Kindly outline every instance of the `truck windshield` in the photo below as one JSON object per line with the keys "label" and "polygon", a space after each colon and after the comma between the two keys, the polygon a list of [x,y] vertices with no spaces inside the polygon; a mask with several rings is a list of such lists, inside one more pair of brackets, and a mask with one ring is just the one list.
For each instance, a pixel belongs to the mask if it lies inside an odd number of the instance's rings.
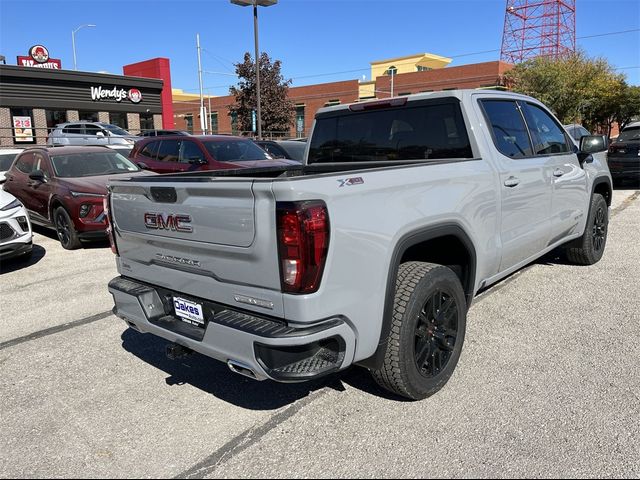
{"label": "truck windshield", "polygon": [[455,103],[444,103],[391,108],[381,110],[358,112],[339,110],[335,116],[318,117],[311,140],[308,163],[397,161],[410,160],[425,160],[455,158],[472,158],[473,154],[459,105]]}

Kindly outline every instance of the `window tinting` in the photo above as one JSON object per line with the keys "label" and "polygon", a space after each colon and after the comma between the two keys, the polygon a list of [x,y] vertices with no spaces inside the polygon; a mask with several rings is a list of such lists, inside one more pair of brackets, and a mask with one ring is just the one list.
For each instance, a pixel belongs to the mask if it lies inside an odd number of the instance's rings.
{"label": "window tinting", "polygon": [[155,159],[156,154],[160,143],[159,141],[152,141],[154,142],[150,142],[146,145],[144,147],[140,153],[140,155],[144,156],[151,159]]}
{"label": "window tinting", "polygon": [[180,162],[186,163],[204,161],[204,156],[198,145],[191,141],[181,141],[180,152]]}
{"label": "window tinting", "polygon": [[63,133],[70,134],[83,134],[83,126],[80,124],[72,124],[65,126],[62,130]]}
{"label": "window tinting", "polygon": [[523,119],[519,109],[515,101],[503,100],[483,100],[482,104],[486,113],[487,118],[492,128],[496,148],[503,154],[512,158],[519,158],[528,156],[532,156],[532,149],[528,133]]}
{"label": "window tinting", "polygon": [[175,140],[163,140],[160,144],[157,155],[157,161],[173,162],[177,162],[179,157],[179,141]]}
{"label": "window tinting", "polygon": [[14,154],[0,154],[0,171],[5,171],[9,170],[17,154],[13,153]]}
{"label": "window tinting", "polygon": [[319,118],[316,123],[308,158],[308,163],[421,160],[453,158],[472,158],[473,155],[459,105],[455,104],[432,104],[413,107],[404,107],[358,113],[350,113],[335,117]]}
{"label": "window tinting", "polygon": [[25,153],[18,159],[15,165],[16,169],[26,174],[30,174],[35,168],[35,156],[31,153]]}
{"label": "window tinting", "polygon": [[252,141],[248,140],[225,140],[221,141],[206,141],[202,143],[215,160],[223,162],[226,161],[235,161],[266,160],[271,158],[266,152]]}
{"label": "window tinting", "polygon": [[274,158],[287,158],[288,156],[286,152],[282,148],[276,144],[268,143],[259,143],[260,147],[261,147]]}
{"label": "window tinting", "polygon": [[[86,135],[96,135],[100,132],[102,132],[102,128],[101,128],[97,125],[90,124],[86,124],[85,127]],[[104,131],[103,134],[104,136]]]}
{"label": "window tinting", "polygon": [[131,133],[124,129],[116,125],[106,124],[102,123],[101,122],[100,127],[106,130],[115,135],[124,136],[129,136],[132,134]]}
{"label": "window tinting", "polygon": [[640,140],[640,127],[629,127],[624,129],[619,135],[617,139],[618,142],[632,141],[636,141]]}
{"label": "window tinting", "polygon": [[527,103],[524,110],[525,115],[534,146],[534,150],[537,155],[543,155],[572,152],[572,148],[569,144],[563,129],[560,126],[548,113],[536,105]]}

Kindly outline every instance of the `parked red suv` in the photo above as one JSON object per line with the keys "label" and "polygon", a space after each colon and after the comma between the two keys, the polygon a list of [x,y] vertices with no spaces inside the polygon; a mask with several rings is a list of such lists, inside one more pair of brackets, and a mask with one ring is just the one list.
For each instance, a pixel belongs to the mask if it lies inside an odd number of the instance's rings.
{"label": "parked red suv", "polygon": [[200,136],[176,136],[152,137],[137,141],[128,157],[142,168],[161,173],[181,172],[199,170],[213,170],[290,165],[299,165],[299,162],[285,159],[274,159],[266,152],[250,140],[241,137],[216,135],[204,135]]}
{"label": "parked red suv", "polygon": [[63,248],[72,250],[79,247],[81,240],[105,238],[107,225],[103,208],[103,199],[107,193],[107,184],[110,179],[155,174],[143,171],[124,156],[107,147],[74,146],[70,147],[28,148],[18,155],[11,168],[6,173],[6,181],[3,188],[21,201],[25,206],[33,223],[55,229]]}

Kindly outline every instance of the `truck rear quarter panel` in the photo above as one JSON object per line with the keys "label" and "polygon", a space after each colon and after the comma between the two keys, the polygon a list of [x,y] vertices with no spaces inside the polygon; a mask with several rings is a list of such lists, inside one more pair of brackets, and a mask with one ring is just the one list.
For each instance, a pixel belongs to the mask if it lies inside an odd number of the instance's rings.
{"label": "truck rear quarter panel", "polygon": [[496,270],[499,262],[498,205],[495,174],[489,163],[482,158],[367,171],[345,172],[342,176],[328,175],[273,182],[273,193],[276,201],[289,201],[319,199],[327,203],[331,228],[329,251],[322,282],[317,293],[306,295],[284,295],[284,313],[288,321],[316,320],[337,315],[345,315],[356,332],[357,342],[355,362],[372,356],[378,344],[382,325],[388,277],[393,270],[392,259],[395,247],[401,239],[410,234],[436,225],[456,224],[465,231],[475,246],[477,255],[476,278],[486,278]]}

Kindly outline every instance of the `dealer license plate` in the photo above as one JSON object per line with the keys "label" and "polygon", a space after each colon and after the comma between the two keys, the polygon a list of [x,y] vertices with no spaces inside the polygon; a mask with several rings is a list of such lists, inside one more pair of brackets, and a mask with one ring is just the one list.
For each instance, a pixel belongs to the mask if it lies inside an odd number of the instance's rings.
{"label": "dealer license plate", "polygon": [[203,309],[201,304],[189,301],[179,297],[173,297],[173,299],[175,314],[187,323],[200,327],[204,327]]}

